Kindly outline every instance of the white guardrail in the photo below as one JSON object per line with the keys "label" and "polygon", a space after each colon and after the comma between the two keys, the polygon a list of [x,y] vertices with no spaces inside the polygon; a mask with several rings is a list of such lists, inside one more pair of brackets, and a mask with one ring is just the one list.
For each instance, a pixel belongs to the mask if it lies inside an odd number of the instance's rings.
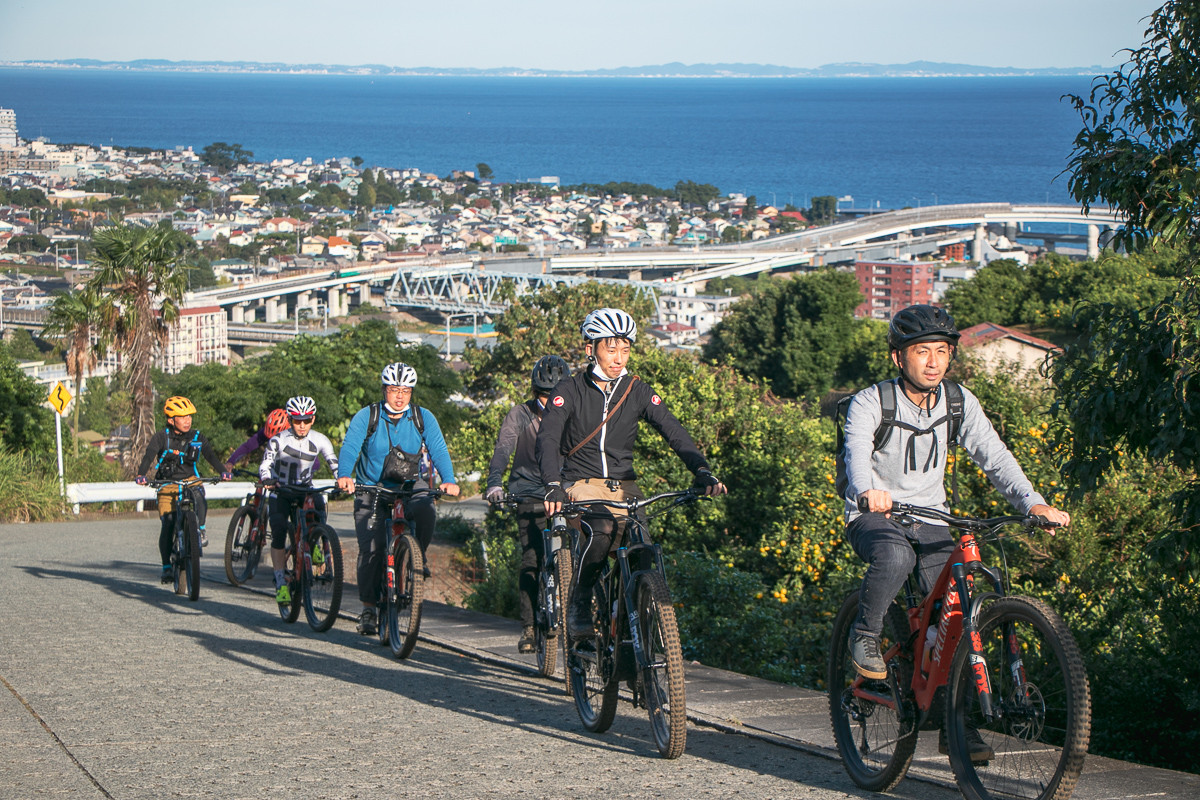
{"label": "white guardrail", "polygon": [[[99,482],[66,484],[66,500],[73,506],[73,513],[79,514],[81,504],[126,501],[133,501],[137,503],[136,509],[142,512],[145,502],[156,500],[156,490],[130,481],[122,482]],[[208,499],[243,499],[249,494],[253,493],[255,484],[247,481],[231,481],[204,485],[205,494]],[[314,487],[323,488],[334,485],[333,479],[319,479],[313,482]]]}

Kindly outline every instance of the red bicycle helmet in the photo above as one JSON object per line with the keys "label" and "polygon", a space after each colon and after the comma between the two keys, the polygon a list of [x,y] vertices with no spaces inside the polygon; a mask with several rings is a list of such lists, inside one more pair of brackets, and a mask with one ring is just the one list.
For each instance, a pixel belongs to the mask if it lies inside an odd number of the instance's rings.
{"label": "red bicycle helmet", "polygon": [[290,425],[287,414],[282,408],[277,408],[269,413],[264,428],[264,433],[270,438],[275,436],[289,428]]}

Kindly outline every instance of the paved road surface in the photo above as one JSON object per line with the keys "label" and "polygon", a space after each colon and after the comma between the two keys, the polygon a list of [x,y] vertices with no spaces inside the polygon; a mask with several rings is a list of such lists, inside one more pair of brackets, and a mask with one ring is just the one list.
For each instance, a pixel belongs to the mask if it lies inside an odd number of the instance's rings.
{"label": "paved road surface", "polygon": [[[203,798],[576,797],[777,797],[840,798],[858,795],[837,763],[750,738],[693,726],[684,758],[669,762],[656,757],[645,716],[624,704],[611,731],[601,736],[583,732],[573,709],[554,683],[422,643],[408,662],[397,663],[343,620],[328,634],[314,634],[304,622],[282,625],[269,598],[225,585],[215,547],[206,558],[201,600],[193,605],[157,583],[154,520],[138,519],[98,523],[0,525],[0,677],[0,798]],[[905,797],[954,797],[948,790],[910,781]]]}
{"label": "paved road surface", "polygon": [[[532,675],[529,658],[514,653],[518,623],[443,606],[429,606],[414,656],[400,663],[342,619],[328,634],[315,634],[303,621],[285,626],[269,596],[227,586],[217,545],[205,558],[201,600],[191,604],[157,583],[156,519],[0,526],[0,800],[48,797],[93,798],[476,798],[829,798],[877,797],[854,787],[830,752],[824,696],[695,665],[688,667],[688,712],[713,725],[689,725],[686,755],[670,762],[657,758],[645,715],[622,700],[615,725],[602,736],[585,733],[559,685]],[[1200,778],[1090,757],[1075,798],[1200,797]],[[913,770],[894,796],[935,800],[957,797],[945,761],[923,736]],[[211,527],[215,546],[228,517],[215,511]],[[348,513],[330,518],[339,530],[352,530]],[[349,586],[345,606],[356,612],[356,589]]]}

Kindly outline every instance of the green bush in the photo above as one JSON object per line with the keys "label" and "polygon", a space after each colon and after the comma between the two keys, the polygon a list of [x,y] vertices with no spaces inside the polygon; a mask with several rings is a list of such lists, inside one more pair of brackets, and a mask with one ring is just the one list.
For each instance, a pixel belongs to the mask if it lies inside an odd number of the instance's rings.
{"label": "green bush", "polygon": [[28,453],[13,453],[0,451],[0,522],[27,522],[51,519],[62,516],[64,506],[61,496],[56,472],[48,470]]}
{"label": "green bush", "polygon": [[512,516],[490,513],[484,527],[475,530],[462,549],[462,557],[485,566],[485,576],[483,581],[472,586],[472,590],[464,599],[464,606],[473,610],[514,619],[520,618],[517,589],[521,555],[515,520]]}

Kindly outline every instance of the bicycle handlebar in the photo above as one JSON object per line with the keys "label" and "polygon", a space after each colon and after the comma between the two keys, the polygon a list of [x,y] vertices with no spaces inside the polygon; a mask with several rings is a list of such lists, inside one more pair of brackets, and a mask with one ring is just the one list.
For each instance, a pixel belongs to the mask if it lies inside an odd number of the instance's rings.
{"label": "bicycle handlebar", "polygon": [[[957,517],[938,509],[897,502],[892,502],[891,513],[938,519],[955,529],[975,531],[992,531],[1005,525],[1016,524],[1026,528],[1058,528],[1060,524],[1040,515],[1009,515],[992,518]],[[869,511],[865,497],[859,497],[858,502],[859,510],[865,514]]]}
{"label": "bicycle handlebar", "polygon": [[609,507],[634,511],[665,499],[678,498],[676,505],[698,499],[707,495],[694,489],[689,490],[665,492],[643,499],[634,499],[623,501],[596,499],[563,502],[561,514],[571,515],[584,513],[589,506],[604,505]]}
{"label": "bicycle handlebar", "polygon": [[220,477],[210,477],[206,478],[191,478],[184,480],[155,480],[147,481],[145,485],[150,488],[155,489],[173,485],[189,487],[197,485],[197,483],[212,484],[214,485],[223,481]]}
{"label": "bicycle handlebar", "polygon": [[439,488],[414,487],[409,489],[399,488],[391,488],[375,484],[356,483],[354,493],[357,494],[361,491],[366,492],[371,491],[393,497],[410,497],[420,494],[430,495],[436,498],[448,494]]}

